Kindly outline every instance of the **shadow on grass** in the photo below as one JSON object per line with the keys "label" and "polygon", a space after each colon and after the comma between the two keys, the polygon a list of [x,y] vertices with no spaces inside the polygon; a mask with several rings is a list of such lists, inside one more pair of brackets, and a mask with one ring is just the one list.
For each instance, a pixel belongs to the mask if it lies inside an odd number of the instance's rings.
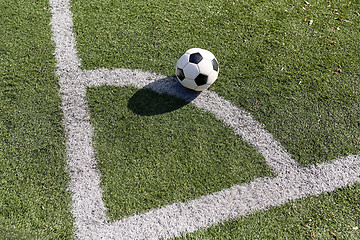
{"label": "shadow on grass", "polygon": [[144,116],[150,116],[155,115],[162,114],[176,110],[188,104],[197,97],[201,93],[191,90],[187,89],[178,82],[175,77],[169,77],[151,83],[139,90],[129,99],[127,107],[136,114]]}

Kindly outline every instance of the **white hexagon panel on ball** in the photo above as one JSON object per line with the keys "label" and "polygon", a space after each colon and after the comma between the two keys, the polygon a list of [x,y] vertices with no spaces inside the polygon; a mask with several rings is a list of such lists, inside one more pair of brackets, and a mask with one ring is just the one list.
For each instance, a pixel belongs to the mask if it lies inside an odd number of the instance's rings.
{"label": "white hexagon panel on ball", "polygon": [[176,76],[179,82],[185,87],[194,90],[198,91],[202,91],[208,89],[216,80],[218,76],[219,70],[219,65],[217,60],[213,54],[209,51],[204,49],[198,48],[193,48],[186,51],[179,59],[176,64]]}

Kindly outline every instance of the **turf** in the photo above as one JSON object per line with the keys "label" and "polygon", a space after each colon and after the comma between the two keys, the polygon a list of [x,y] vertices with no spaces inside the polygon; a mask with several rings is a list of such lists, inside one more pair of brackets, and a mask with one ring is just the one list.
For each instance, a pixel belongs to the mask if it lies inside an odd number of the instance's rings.
{"label": "turf", "polygon": [[240,217],[233,221],[228,222],[189,234],[177,239],[260,239],[335,239],[354,240],[360,238],[360,208],[359,204],[360,200],[360,185],[342,188],[330,193],[324,193],[319,196],[314,196],[299,200],[289,202],[281,206],[271,208],[267,210],[257,212],[245,217]]}
{"label": "turf", "polygon": [[[298,1],[294,0],[262,1],[258,0],[242,1],[187,0],[179,1],[118,1],[112,0],[94,1],[72,0],[75,26],[80,56],[84,69],[111,68],[137,68],[173,76],[176,59],[188,48],[200,47],[212,50],[220,62],[220,77],[211,89],[247,110],[273,134],[301,165],[309,165],[360,152],[360,116],[359,69],[360,5],[359,1]],[[211,115],[166,95],[158,95],[150,91],[127,88],[102,87],[89,89],[89,98],[95,130],[95,144],[103,179],[104,197],[112,220],[172,202],[183,201],[242,182],[247,182],[259,176],[273,176],[256,151],[236,136]],[[48,1],[0,1],[0,155],[0,239],[73,239],[73,220],[69,211],[70,195],[66,190],[69,180],[65,167],[65,141],[57,82],[49,22],[50,16]],[[240,218],[184,237],[190,239],[263,239],[272,238],[294,239],[359,239],[359,184],[332,192],[306,198]]]}
{"label": "turf", "polygon": [[238,183],[248,182],[257,177],[273,175],[256,149],[235,135],[230,128],[226,127],[212,115],[194,107],[179,99],[166,95],[161,95],[146,89],[122,88],[108,86],[88,89],[88,97],[91,119],[95,128],[94,143],[102,179],[102,187],[104,191],[104,198],[111,221],[173,202],[184,201],[227,188]]}
{"label": "turf", "polygon": [[70,197],[66,189],[69,179],[66,170],[64,135],[60,105],[61,100],[58,91],[58,79],[54,77],[55,63],[53,56],[54,47],[51,39],[49,6],[47,1],[11,1],[0,1],[0,71],[0,239],[73,239],[72,218],[69,211]]}
{"label": "turf", "polygon": [[96,1],[74,0],[72,1],[79,52],[84,69],[109,68],[137,68],[174,76],[174,65],[177,59],[187,49],[193,47],[201,47],[212,51],[220,62],[220,77],[211,89],[248,111],[257,119],[273,134],[302,166],[326,161],[350,154],[356,154],[360,152],[359,73],[358,55],[360,32],[359,2],[355,1],[267,1],[254,0],[250,1],[130,1]]}

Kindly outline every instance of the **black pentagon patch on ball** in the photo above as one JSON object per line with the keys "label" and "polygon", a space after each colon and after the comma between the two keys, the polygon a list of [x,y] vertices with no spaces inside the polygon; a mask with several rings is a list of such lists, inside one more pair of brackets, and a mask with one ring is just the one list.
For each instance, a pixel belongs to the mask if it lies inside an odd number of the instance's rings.
{"label": "black pentagon patch on ball", "polygon": [[203,58],[200,53],[194,53],[190,55],[189,62],[196,64],[198,64]]}
{"label": "black pentagon patch on ball", "polygon": [[207,83],[208,77],[208,76],[201,74],[200,74],[195,78],[194,82],[195,80],[195,82],[198,86],[205,85]]}
{"label": "black pentagon patch on ball", "polygon": [[218,71],[219,69],[219,65],[216,59],[214,59],[212,60],[213,70]]}
{"label": "black pentagon patch on ball", "polygon": [[185,79],[185,75],[184,74],[183,69],[179,68],[177,68],[176,74],[177,76],[181,81]]}

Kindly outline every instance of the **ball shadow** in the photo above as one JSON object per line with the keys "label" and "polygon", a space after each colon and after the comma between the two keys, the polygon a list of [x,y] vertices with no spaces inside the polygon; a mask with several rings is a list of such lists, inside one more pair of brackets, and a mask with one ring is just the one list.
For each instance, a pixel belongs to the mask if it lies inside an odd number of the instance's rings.
{"label": "ball shadow", "polygon": [[147,85],[143,88],[137,91],[129,100],[127,105],[130,110],[136,114],[144,116],[150,116],[155,115],[162,114],[176,110],[188,104],[197,97],[200,93],[186,88],[181,85],[176,79],[175,77],[169,77],[151,83]]}

